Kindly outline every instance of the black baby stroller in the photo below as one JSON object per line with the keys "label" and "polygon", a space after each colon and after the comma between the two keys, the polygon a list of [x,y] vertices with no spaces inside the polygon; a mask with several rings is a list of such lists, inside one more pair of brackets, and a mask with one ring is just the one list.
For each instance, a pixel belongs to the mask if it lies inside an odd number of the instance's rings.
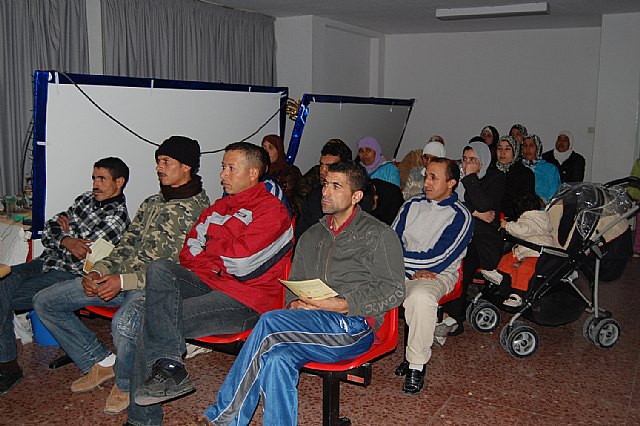
{"label": "black baby stroller", "polygon": [[[547,207],[559,248],[540,246],[512,237],[508,239],[541,253],[534,274],[530,282],[529,291],[520,307],[513,310],[513,317],[500,333],[500,342],[503,348],[516,358],[525,358],[534,354],[538,348],[539,337],[535,329],[520,319],[525,318],[539,325],[556,326],[576,321],[586,309],[590,314],[583,327],[584,338],[601,348],[609,348],[616,344],[620,335],[620,324],[611,317],[611,313],[600,308],[598,301],[600,267],[609,247],[629,232],[628,219],[636,214],[639,207],[631,201],[625,190],[626,184],[640,185],[640,179],[629,177],[603,184],[583,183],[562,185]],[[491,332],[500,325],[500,312],[495,305],[503,305],[495,285],[489,285],[476,296],[467,308],[466,319],[476,331]],[[591,285],[592,294],[590,299],[572,282],[578,271],[582,272]]]}

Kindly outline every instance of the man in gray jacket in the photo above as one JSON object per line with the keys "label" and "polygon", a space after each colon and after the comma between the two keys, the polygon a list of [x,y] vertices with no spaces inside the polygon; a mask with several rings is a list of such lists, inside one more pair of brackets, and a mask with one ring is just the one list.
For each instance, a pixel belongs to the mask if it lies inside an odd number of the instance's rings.
{"label": "man in gray jacket", "polygon": [[381,325],[385,312],[400,305],[404,297],[404,268],[402,251],[398,237],[391,228],[361,210],[358,205],[368,180],[365,169],[351,162],[341,162],[330,165],[322,191],[322,209],[326,215],[302,235],[295,253],[289,278],[294,281],[320,279],[336,292],[337,296],[319,300],[313,300],[288,294],[288,309],[268,312],[262,315],[235,362],[218,394],[217,403],[207,410],[203,422],[248,424],[262,393],[264,397],[264,424],[297,425],[297,387],[300,367],[311,361],[327,363],[353,358],[367,351],[374,340],[375,332]]}

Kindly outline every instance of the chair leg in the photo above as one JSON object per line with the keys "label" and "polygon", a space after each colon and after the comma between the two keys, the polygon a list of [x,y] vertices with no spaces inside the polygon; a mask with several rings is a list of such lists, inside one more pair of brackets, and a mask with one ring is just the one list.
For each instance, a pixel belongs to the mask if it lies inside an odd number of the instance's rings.
{"label": "chair leg", "polygon": [[322,375],[323,379],[323,426],[347,426],[351,425],[351,421],[347,417],[339,418],[340,404],[340,379],[332,372],[326,372]]}

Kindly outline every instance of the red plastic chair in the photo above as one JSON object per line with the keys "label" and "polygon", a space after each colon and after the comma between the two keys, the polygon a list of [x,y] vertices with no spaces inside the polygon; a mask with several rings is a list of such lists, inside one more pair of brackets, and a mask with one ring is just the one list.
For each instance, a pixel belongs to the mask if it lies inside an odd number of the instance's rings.
{"label": "red plastic chair", "polygon": [[[205,343],[208,345],[221,345],[238,344],[237,350],[239,350],[241,346],[239,344],[243,343],[248,337],[252,330],[251,328],[242,332],[236,333],[215,335],[205,336],[193,339],[196,342]],[[280,297],[277,299],[275,306],[271,309],[283,309],[285,305],[285,286],[282,285]],[[285,265],[282,279],[286,280],[289,276],[291,265],[291,259]]]}
{"label": "red plastic chair", "polygon": [[97,315],[111,319],[119,309],[119,306],[110,307],[104,306],[85,306],[85,310]]}
{"label": "red plastic chair", "polygon": [[[231,344],[237,342],[244,342],[253,329],[249,329],[239,333],[226,334],[206,336],[194,339],[194,341],[215,345]],[[111,319],[120,307],[87,306],[86,305],[85,310],[98,315]],[[285,293],[285,287],[282,285],[282,291],[273,309],[281,309],[284,307]],[[289,275],[291,264],[289,260],[285,266],[283,274],[283,279],[287,279]]]}
{"label": "red plastic chair", "polygon": [[304,365],[303,370],[309,373],[322,376],[323,380],[323,425],[327,426],[344,425],[351,425],[349,418],[339,418],[340,392],[340,381],[366,386],[370,384],[372,372],[372,361],[395,350],[398,339],[398,308],[394,308],[385,314],[384,321],[377,333],[377,340],[367,352],[355,358],[326,364],[314,362]]}

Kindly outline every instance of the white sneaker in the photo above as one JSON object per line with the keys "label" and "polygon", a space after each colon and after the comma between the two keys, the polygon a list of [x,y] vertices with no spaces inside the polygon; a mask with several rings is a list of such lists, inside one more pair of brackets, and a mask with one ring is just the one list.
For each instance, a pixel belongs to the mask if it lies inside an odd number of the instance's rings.
{"label": "white sneaker", "polygon": [[192,358],[198,355],[210,352],[212,352],[212,350],[207,348],[196,345],[189,343],[186,344],[187,349],[187,353],[185,357],[186,359]]}
{"label": "white sneaker", "polygon": [[446,341],[446,336],[438,336],[436,335],[435,334],[433,343],[437,346],[439,347],[443,347]]}
{"label": "white sneaker", "polygon": [[27,313],[18,315],[14,315],[14,321],[13,319],[14,328],[14,332],[17,339],[20,339],[23,345],[33,342],[33,336],[32,331],[31,324],[30,320],[26,318]]}
{"label": "white sneaker", "polygon": [[579,276],[577,271],[573,271],[567,278],[569,281],[573,283],[575,279],[579,278],[577,277]]}
{"label": "white sneaker", "polygon": [[[452,317],[448,317],[441,322],[436,324],[434,331],[434,338],[442,337],[446,338],[450,332],[455,331],[458,327],[457,321]],[[444,344],[444,340],[442,340],[442,345]]]}
{"label": "white sneaker", "polygon": [[519,295],[515,294],[511,294],[508,298],[504,300],[503,305],[516,308],[521,306],[523,302],[522,303],[522,299]]}
{"label": "white sneaker", "polygon": [[496,270],[484,270],[484,269],[480,271],[484,278],[488,280],[490,282],[499,286],[502,281],[503,277],[503,275]]}

